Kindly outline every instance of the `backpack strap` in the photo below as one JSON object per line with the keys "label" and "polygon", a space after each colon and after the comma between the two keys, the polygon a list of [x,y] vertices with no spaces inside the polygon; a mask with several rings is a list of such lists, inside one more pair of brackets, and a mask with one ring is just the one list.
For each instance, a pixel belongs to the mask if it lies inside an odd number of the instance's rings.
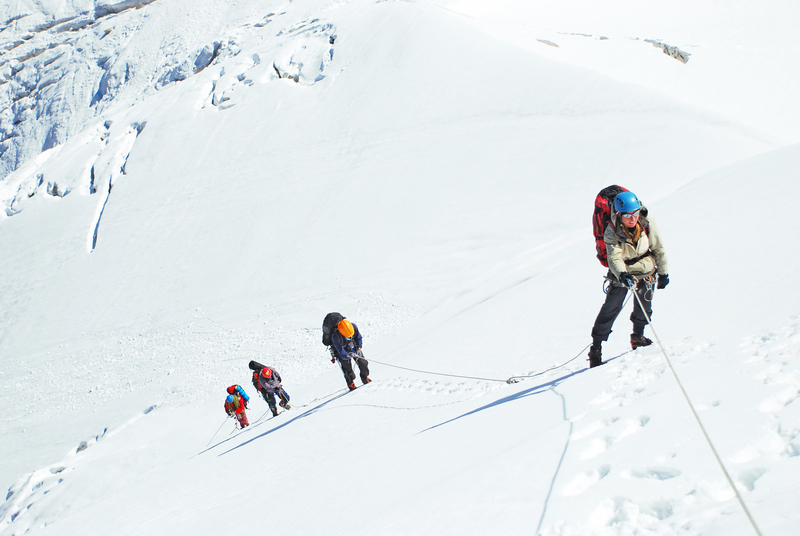
{"label": "backpack strap", "polygon": [[654,257],[654,254],[649,249],[646,253],[635,258],[626,260],[625,262],[626,266],[630,266],[642,260],[647,257],[652,256]]}

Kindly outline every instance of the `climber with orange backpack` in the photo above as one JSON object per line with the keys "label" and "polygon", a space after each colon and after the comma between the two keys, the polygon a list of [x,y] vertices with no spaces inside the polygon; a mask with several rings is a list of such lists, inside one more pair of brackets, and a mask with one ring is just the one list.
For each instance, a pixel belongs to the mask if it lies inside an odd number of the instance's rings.
{"label": "climber with orange backpack", "polygon": [[649,345],[653,342],[643,334],[648,319],[652,317],[652,301],[654,288],[663,289],[669,282],[667,256],[657,226],[635,194],[618,186],[610,186],[601,191],[596,198],[593,224],[598,260],[609,269],[604,287],[606,298],[596,319],[591,333],[593,341],[589,353],[590,368],[603,365],[601,343],[607,341],[614,322],[623,307],[628,290],[633,290],[638,295],[630,319],[634,327],[629,341],[633,349]]}

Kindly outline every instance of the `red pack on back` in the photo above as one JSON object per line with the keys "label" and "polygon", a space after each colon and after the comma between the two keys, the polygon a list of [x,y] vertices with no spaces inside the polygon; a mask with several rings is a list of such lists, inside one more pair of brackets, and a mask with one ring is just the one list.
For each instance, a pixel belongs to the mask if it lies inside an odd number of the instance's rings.
{"label": "red pack on back", "polygon": [[611,211],[613,210],[614,198],[621,192],[628,190],[618,185],[611,185],[601,190],[596,197],[593,218],[593,233],[596,243],[597,258],[604,267],[608,267],[607,252],[604,237],[605,230],[611,217]]}

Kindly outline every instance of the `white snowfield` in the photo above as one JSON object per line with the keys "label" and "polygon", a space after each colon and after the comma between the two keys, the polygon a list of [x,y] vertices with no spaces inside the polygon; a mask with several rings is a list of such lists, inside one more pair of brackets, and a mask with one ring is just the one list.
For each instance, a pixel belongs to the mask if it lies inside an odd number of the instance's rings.
{"label": "white snowfield", "polygon": [[[800,47],[794,36],[800,13],[797,2],[724,3],[477,0],[448,1],[12,0],[0,8],[0,487],[9,491],[0,507],[0,535],[188,534],[376,535],[796,535],[800,512],[800,291],[795,279],[800,211]],[[591,326],[604,298],[589,222],[595,194],[608,184],[623,184],[643,199],[661,230],[670,262],[670,285],[654,296],[654,328],[712,444],[708,442],[658,345],[629,351],[629,302],[604,349],[605,366],[586,369]],[[373,382],[350,393],[320,340],[322,318],[337,310],[360,326]],[[279,370],[293,407],[273,419],[250,383],[251,358]],[[222,411],[226,387],[236,382],[250,394],[250,427],[238,433]]]}

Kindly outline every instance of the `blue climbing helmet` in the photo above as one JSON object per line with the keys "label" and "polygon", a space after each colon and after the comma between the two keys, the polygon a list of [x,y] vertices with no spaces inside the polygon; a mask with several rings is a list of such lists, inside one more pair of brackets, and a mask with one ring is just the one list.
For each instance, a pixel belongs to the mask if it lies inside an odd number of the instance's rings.
{"label": "blue climbing helmet", "polygon": [[614,200],[614,208],[617,213],[629,213],[641,209],[642,205],[634,193],[629,191],[624,191],[617,194]]}
{"label": "blue climbing helmet", "polygon": [[234,396],[229,394],[226,398],[226,402],[229,404],[233,404],[234,400]]}

